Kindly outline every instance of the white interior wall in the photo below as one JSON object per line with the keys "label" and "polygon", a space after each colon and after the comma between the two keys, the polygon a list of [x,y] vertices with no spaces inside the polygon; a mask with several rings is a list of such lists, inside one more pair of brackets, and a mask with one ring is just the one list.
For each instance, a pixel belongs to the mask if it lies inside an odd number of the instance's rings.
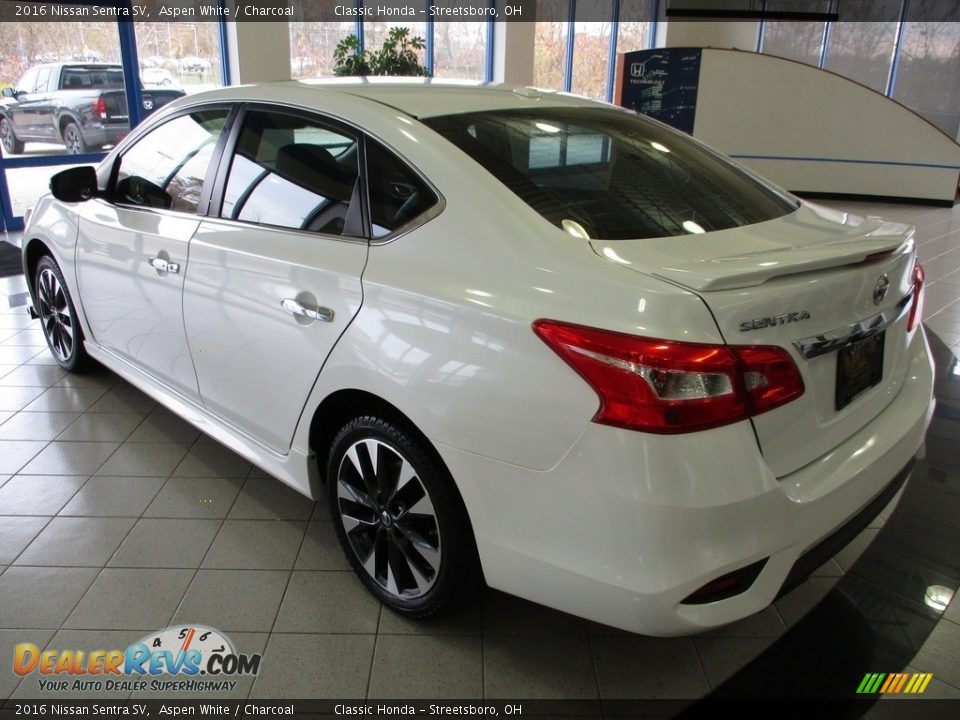
{"label": "white interior wall", "polygon": [[532,85],[534,76],[534,52],[535,22],[499,22],[494,24],[494,64],[493,81],[503,82],[526,86]]}
{"label": "white interior wall", "polygon": [[960,166],[960,147],[952,139],[908,109],[863,86],[839,76],[803,64],[765,55],[714,49],[704,51],[702,57],[694,136],[741,161],[790,190],[829,193],[844,193],[950,201],[955,197]]}
{"label": "white interior wall", "polygon": [[759,21],[683,21],[663,22],[663,32],[658,32],[657,39],[664,47],[701,47],[734,48],[752,51],[757,51],[761,25]]}
{"label": "white interior wall", "polygon": [[284,22],[232,22],[226,22],[227,46],[231,83],[236,84],[290,80],[290,34],[289,25]]}

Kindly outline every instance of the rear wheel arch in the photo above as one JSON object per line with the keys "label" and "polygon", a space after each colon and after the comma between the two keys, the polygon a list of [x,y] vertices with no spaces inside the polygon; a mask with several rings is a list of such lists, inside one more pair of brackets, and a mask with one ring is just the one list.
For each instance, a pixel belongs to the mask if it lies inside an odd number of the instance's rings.
{"label": "rear wheel arch", "polygon": [[68,113],[64,113],[57,119],[57,126],[60,135],[60,139],[63,140],[65,131],[67,126],[72,123],[78,125],[80,128],[80,120]]}
{"label": "rear wheel arch", "polygon": [[[372,393],[357,389],[342,389],[329,394],[315,410],[311,422],[309,435],[310,447],[316,456],[318,485],[310,488],[313,497],[325,497],[327,480],[325,472],[328,457],[338,434],[345,425],[355,418],[366,416],[380,417],[409,431],[421,446],[446,473],[469,519],[469,511],[466,507],[455,479],[438,451],[430,440],[405,413],[391,403]],[[469,531],[476,545],[471,520]]]}
{"label": "rear wheel arch", "polygon": [[[315,410],[311,422],[309,436],[311,449],[315,452],[320,468],[320,477],[322,484],[326,483],[323,473],[327,457],[337,434],[350,421],[355,418],[369,415],[380,416],[402,425],[416,435],[418,439],[444,467],[449,472],[435,448],[429,440],[409,417],[393,404],[372,393],[357,389],[340,389],[328,395]],[[322,488],[310,488],[314,491],[323,492]]]}
{"label": "rear wheel arch", "polygon": [[[483,583],[483,572],[471,519],[456,482],[436,448],[405,414],[389,402],[371,393],[354,388],[333,392],[315,409],[310,428],[310,442],[319,470],[317,487],[312,488],[314,496],[327,501],[339,540],[356,574],[372,594],[400,614],[416,618],[439,614],[454,606],[467,592]],[[437,551],[443,558],[435,576],[425,571],[424,578],[416,581],[416,588],[424,593],[412,597],[406,593],[411,588],[391,590],[389,582],[377,578],[344,530],[343,509],[337,495],[341,476],[336,469],[345,461],[348,446],[373,445],[411,464],[416,473],[404,487],[409,488],[419,483],[421,492],[426,492],[430,513],[434,513]],[[384,519],[373,546],[365,547],[371,558],[383,532],[387,538],[394,523],[399,534],[409,536],[402,528],[405,510],[403,501],[391,510],[393,500],[370,496],[368,502],[376,502],[376,517],[392,516],[392,520]],[[394,568],[395,585],[403,588],[402,575]],[[422,517],[413,522],[417,532],[423,532]],[[429,576],[429,587],[423,591],[420,581]],[[396,487],[393,491],[398,499],[402,494]],[[409,567],[418,564],[411,560]]]}

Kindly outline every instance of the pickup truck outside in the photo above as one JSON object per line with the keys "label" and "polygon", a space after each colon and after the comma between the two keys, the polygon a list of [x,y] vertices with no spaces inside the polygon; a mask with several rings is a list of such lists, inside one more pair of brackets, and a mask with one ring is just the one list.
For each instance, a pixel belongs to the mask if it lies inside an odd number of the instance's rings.
{"label": "pickup truck outside", "polygon": [[[122,68],[119,64],[73,62],[41,64],[27,70],[14,88],[5,88],[0,103],[0,138],[5,154],[23,153],[24,142],[64,143],[68,154],[95,152],[106,146],[114,145],[128,133],[130,128]],[[142,92],[144,116],[185,94],[181,89],[149,89]]]}

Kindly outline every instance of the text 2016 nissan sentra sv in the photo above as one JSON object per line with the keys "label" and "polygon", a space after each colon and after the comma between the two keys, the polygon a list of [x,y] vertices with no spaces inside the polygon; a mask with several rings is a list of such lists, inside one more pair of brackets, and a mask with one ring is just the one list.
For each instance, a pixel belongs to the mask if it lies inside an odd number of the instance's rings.
{"label": "text 2016 nissan sentra sv", "polygon": [[310,497],[327,496],[341,543],[360,580],[385,604],[412,617],[437,613],[481,577],[491,586],[593,620],[650,635],[684,634],[731,622],[760,610],[835,552],[895,496],[921,447],[932,410],[932,364],[921,320],[923,280],[910,227],[833,211],[799,201],[681,134],[626,111],[583,99],[520,88],[441,86],[419,83],[282,84],[228,88],[179,100],[137,129],[96,168],[80,168],[53,178],[54,196],[40,199],[24,232],[24,259],[35,308],[57,361],[71,371],[95,359],[258,466]]}

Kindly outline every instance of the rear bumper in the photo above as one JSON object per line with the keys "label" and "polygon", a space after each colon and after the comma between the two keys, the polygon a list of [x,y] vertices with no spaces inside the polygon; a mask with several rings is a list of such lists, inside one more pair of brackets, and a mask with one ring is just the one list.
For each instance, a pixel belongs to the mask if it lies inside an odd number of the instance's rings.
{"label": "rear bumper", "polygon": [[84,140],[88,145],[96,147],[108,145],[114,145],[118,143],[129,133],[130,129],[127,124],[113,124],[109,125],[85,125],[82,129]]}
{"label": "rear bumper", "polygon": [[[843,545],[828,540],[849,541],[865,517],[868,524],[894,481],[906,479],[911,461],[921,447],[932,412],[933,366],[922,329],[913,344],[907,380],[894,400],[867,426],[819,459],[783,478],[775,478],[763,461],[748,422],[684,436],[654,436],[590,424],[561,462],[549,472],[535,472],[443,446],[439,449],[457,481],[471,516],[486,579],[492,587],[611,626],[651,635],[685,635],[739,620],[768,606],[789,582],[796,582],[824,552],[834,553]],[[707,604],[683,604],[684,598],[714,579],[764,560],[763,569],[745,592]]]}

